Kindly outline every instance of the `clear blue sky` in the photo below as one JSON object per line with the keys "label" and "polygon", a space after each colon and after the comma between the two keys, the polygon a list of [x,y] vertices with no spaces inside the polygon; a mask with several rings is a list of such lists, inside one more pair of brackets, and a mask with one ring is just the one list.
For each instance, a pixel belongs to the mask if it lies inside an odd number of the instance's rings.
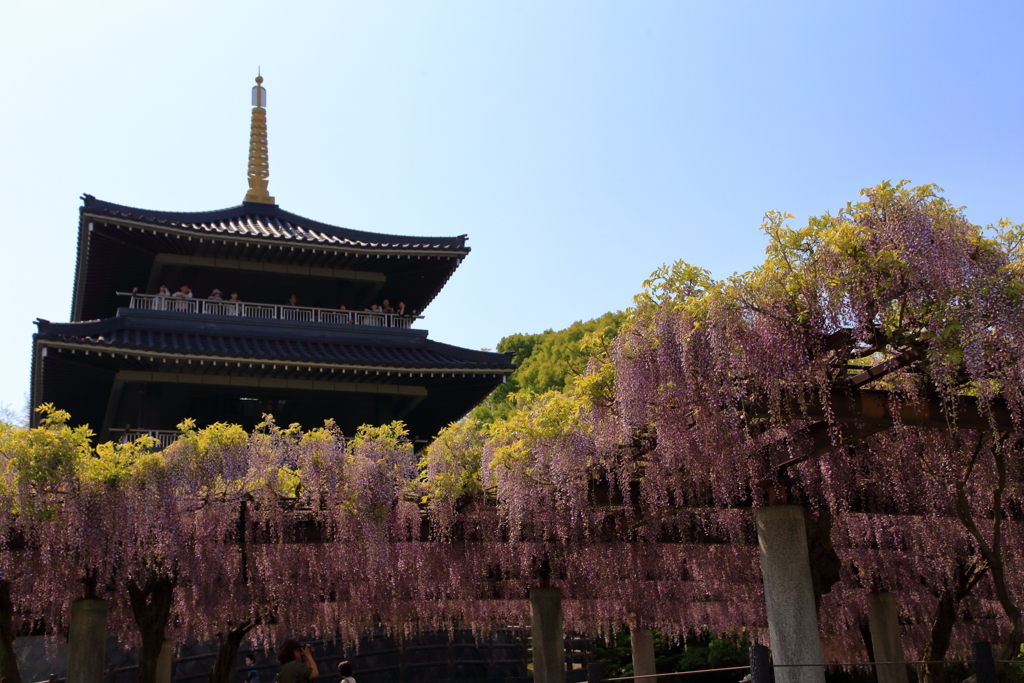
{"label": "clear blue sky", "polygon": [[1024,221],[1024,99],[1024,2],[461,2],[32,2],[11,0],[0,7],[0,61],[4,72],[0,118],[0,192],[4,207],[0,275],[4,294],[0,333],[0,402],[22,407],[28,385],[33,319],[68,320],[81,193],[150,210],[204,210],[236,205],[244,196],[251,81],[261,65],[269,94],[270,190],[282,207],[304,216],[356,229],[414,235],[469,235],[473,251],[426,314],[424,325],[437,340],[470,347],[491,347],[510,332],[538,332],[627,307],[645,277],[661,263],[681,258],[710,268],[718,278],[753,267],[763,256],[760,217],[771,208],[805,217],[839,208],[862,188],[888,178],[938,183],[975,223],[988,224],[1004,216]]}

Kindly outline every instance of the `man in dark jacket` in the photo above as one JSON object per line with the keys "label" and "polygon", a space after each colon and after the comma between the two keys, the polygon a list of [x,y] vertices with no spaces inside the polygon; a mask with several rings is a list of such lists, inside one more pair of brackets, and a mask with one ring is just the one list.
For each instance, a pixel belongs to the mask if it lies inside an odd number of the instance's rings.
{"label": "man in dark jacket", "polygon": [[246,673],[245,676],[245,683],[260,683],[260,679],[255,667],[256,660],[254,654],[248,654],[245,658]]}

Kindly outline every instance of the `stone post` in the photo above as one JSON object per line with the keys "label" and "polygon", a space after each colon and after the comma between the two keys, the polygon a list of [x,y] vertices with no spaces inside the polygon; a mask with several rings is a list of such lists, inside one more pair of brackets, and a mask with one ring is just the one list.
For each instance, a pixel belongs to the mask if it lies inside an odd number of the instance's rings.
{"label": "stone post", "polygon": [[74,600],[71,604],[66,678],[68,683],[103,683],[109,602],[105,600],[94,598]]}
{"label": "stone post", "polygon": [[171,640],[165,640],[163,644],[157,660],[156,677],[155,683],[172,683],[173,649]]}
{"label": "stone post", "polygon": [[533,671],[535,683],[565,683],[565,666],[564,637],[562,623],[561,591],[557,588],[532,588],[529,593],[531,612],[531,627],[533,658]]}
{"label": "stone post", "polygon": [[758,508],[755,515],[760,552],[770,643],[777,683],[825,683],[823,666],[777,667],[789,664],[815,664],[823,662],[809,559],[803,508],[792,504]]}
{"label": "stone post", "polygon": [[898,616],[898,608],[895,595],[889,592],[868,593],[867,602],[869,626],[875,661],[884,663],[875,666],[878,683],[909,683],[907,668],[906,664],[883,664],[887,662],[903,662],[905,659]]}
{"label": "stone post", "polygon": [[[648,676],[656,674],[653,634],[651,629],[638,629],[630,629],[633,670],[633,676]],[[653,683],[653,681],[642,680],[641,683]]]}

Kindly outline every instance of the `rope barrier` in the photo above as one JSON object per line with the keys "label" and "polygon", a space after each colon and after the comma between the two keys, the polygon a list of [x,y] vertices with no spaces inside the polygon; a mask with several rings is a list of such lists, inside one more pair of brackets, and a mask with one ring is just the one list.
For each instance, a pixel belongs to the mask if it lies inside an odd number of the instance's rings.
{"label": "rope barrier", "polygon": [[698,670],[682,672],[658,674],[653,674],[637,676],[632,676],[613,678],[607,678],[601,679],[602,683],[616,681],[620,681],[673,676],[707,673],[723,671],[734,671],[750,669],[749,665],[745,666],[740,666],[714,669]]}
{"label": "rope barrier", "polygon": [[[827,663],[795,664],[769,664],[774,668],[807,667],[834,667],[857,666],[908,665],[941,664],[972,664],[974,660],[920,660],[916,661],[876,662],[855,662],[843,663],[839,662]],[[750,665],[679,672],[608,678],[602,678],[600,683],[606,683],[653,678],[733,671],[748,670]],[[1023,660],[994,660],[1000,663],[1009,663],[1024,664]]]}
{"label": "rope barrier", "polygon": [[892,665],[910,665],[933,664],[968,664],[973,663],[973,660],[933,660],[931,661],[907,661],[885,662],[863,662],[841,663],[800,664],[771,664],[772,667],[798,667],[819,666],[823,667],[848,666],[869,666]]}

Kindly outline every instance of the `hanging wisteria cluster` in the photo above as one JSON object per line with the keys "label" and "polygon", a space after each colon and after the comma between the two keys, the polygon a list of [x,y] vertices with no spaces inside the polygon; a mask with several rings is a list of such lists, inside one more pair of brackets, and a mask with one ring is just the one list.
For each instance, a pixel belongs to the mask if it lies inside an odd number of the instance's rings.
{"label": "hanging wisteria cluster", "polygon": [[[897,592],[907,629],[908,658],[942,659],[949,651],[962,657],[969,641],[983,632],[1004,642],[1003,658],[1020,654],[1024,495],[1021,434],[1024,333],[1021,227],[1006,222],[986,233],[930,188],[904,185],[883,184],[864,192],[864,200],[793,230],[783,214],[767,214],[768,259],[752,272],[716,283],[706,271],[681,262],[661,270],[648,282],[608,355],[596,354],[573,396],[549,395],[525,399],[517,415],[492,427],[483,451],[483,489],[493,496],[509,533],[550,537],[562,548],[600,544],[606,535],[654,544],[700,542],[687,567],[703,564],[709,547],[725,543],[737,551],[752,542],[750,507],[787,502],[804,505],[827,652],[841,660],[866,658],[864,593],[885,590]],[[731,591],[724,571],[701,582],[708,594],[729,593],[729,603],[761,605],[753,586]],[[752,622],[691,622],[681,615],[662,628],[734,627]],[[602,594],[615,591],[593,567],[586,583]],[[642,602],[637,612],[662,606],[655,599]]]}
{"label": "hanging wisteria cluster", "polygon": [[[1008,657],[1020,652],[1024,582],[1024,463],[1021,425],[1024,414],[1024,229],[1007,223],[986,234],[929,187],[885,184],[865,191],[863,201],[793,230],[782,213],[767,215],[768,256],[755,271],[719,281],[683,262],[654,273],[611,347],[592,341],[589,367],[568,392],[519,396],[510,417],[486,426],[467,419],[448,428],[417,458],[399,423],[343,435],[331,424],[307,431],[266,422],[251,433],[226,425],[186,429],[177,443],[160,453],[148,442],[90,447],[88,430],[67,427],[68,416],[47,406],[39,429],[3,431],[0,517],[9,538],[0,558],[0,667],[5,667],[14,630],[31,627],[64,633],[71,599],[96,596],[112,601],[111,627],[127,646],[142,645],[141,681],[150,681],[162,639],[273,642],[297,632],[353,642],[368,629],[382,627],[397,635],[467,626],[480,630],[529,623],[529,588],[553,585],[563,589],[566,629],[589,632],[652,626],[680,638],[705,628],[722,633],[744,628],[764,642],[765,615],[752,508],[782,503],[803,505],[826,657],[845,662],[867,659],[865,593],[891,590],[900,604],[907,659],[960,656],[971,639],[999,638]],[[941,668],[930,668],[925,677],[941,681]]]}

